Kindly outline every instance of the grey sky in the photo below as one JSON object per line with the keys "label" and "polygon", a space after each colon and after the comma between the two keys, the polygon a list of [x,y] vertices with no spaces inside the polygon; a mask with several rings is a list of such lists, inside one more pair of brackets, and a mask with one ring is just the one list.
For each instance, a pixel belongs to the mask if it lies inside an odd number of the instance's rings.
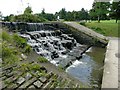
{"label": "grey sky", "polygon": [[60,8],[64,8],[68,11],[72,11],[75,10],[77,11],[82,9],[80,8],[84,8],[88,10],[92,8],[92,4],[94,0],[0,0],[0,10],[4,16],[11,14],[18,14],[23,13],[24,9],[28,6],[28,2],[31,7],[32,7],[33,13],[40,13],[43,8],[45,8],[45,12],[50,13],[54,13],[60,10],[62,9]]}

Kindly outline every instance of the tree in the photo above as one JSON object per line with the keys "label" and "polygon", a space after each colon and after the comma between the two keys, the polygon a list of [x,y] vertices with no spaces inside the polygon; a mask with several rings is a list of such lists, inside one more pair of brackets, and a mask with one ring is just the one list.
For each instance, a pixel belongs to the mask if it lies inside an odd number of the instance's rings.
{"label": "tree", "polygon": [[79,19],[82,20],[86,20],[86,22],[89,18],[89,16],[88,11],[83,8],[82,8],[80,12],[79,10]]}
{"label": "tree", "polygon": [[65,9],[66,8],[62,8],[59,13],[61,19],[66,19],[66,13],[67,13]]}
{"label": "tree", "polygon": [[15,15],[11,14],[8,16],[4,17],[4,21],[8,21],[13,22],[14,20],[14,16]]}
{"label": "tree", "polygon": [[93,4],[92,9],[90,11],[90,15],[92,18],[96,18],[96,16],[99,23],[102,18],[102,16],[107,14],[108,13],[109,13],[110,2],[98,2],[95,0]]}
{"label": "tree", "polygon": [[73,21],[74,19],[73,13],[69,11],[68,13],[67,11],[66,18],[65,20],[69,21]]}
{"label": "tree", "polygon": [[111,12],[112,10],[112,17],[116,19],[116,24],[117,22],[120,18],[120,0],[119,2],[115,2],[115,0],[112,2]]}
{"label": "tree", "polygon": [[25,9],[24,14],[32,14],[33,10],[32,12],[31,6],[30,8],[29,6]]}
{"label": "tree", "polygon": [[44,15],[45,13],[45,9],[43,7],[41,14]]}

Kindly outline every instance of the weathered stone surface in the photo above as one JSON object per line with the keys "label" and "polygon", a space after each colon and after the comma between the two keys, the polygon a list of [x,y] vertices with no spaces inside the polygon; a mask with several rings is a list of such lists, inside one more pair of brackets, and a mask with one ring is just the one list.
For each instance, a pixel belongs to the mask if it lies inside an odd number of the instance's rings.
{"label": "weathered stone surface", "polygon": [[119,39],[115,38],[116,39],[112,38],[111,38],[107,46],[107,49],[105,58],[105,62],[103,74],[102,84],[102,88],[118,88],[118,78],[119,80],[118,75],[119,74],[118,71],[119,71],[118,66],[119,62],[117,61],[119,61],[118,56],[117,58],[115,54],[119,52],[119,45],[118,47],[119,43]]}
{"label": "weathered stone surface", "polygon": [[2,80],[5,80],[6,78],[6,76],[1,77]]}
{"label": "weathered stone surface", "polygon": [[7,85],[3,82],[5,81],[0,82],[2,83],[2,87],[3,89],[7,87]]}
{"label": "weathered stone surface", "polygon": [[23,84],[19,87],[21,88],[25,88],[32,84],[36,79],[35,77],[27,81]]}
{"label": "weathered stone surface", "polygon": [[32,85],[27,88],[36,88],[34,87],[36,86]]}
{"label": "weathered stone surface", "polygon": [[42,84],[40,81],[36,81],[35,83],[34,81],[34,85],[38,88],[39,88],[43,85]]}
{"label": "weathered stone surface", "polygon": [[44,78],[43,76],[38,79],[43,83],[47,80],[45,76]]}
{"label": "weathered stone surface", "polygon": [[21,77],[19,79],[18,77],[17,84],[22,84],[25,80],[25,78]]}
{"label": "weathered stone surface", "polygon": [[9,77],[11,78],[8,78],[4,81],[8,81],[6,82],[11,83],[13,81],[13,77]]}
{"label": "weathered stone surface", "polygon": [[[103,44],[105,47],[108,42],[108,39],[104,36],[98,33],[97,33],[94,31],[90,29],[75,22],[64,22],[64,23],[68,28],[68,29],[72,34],[75,38],[76,36],[77,41],[78,41],[85,44],[85,43],[88,44],[94,44],[98,46],[100,44],[100,46]],[[100,43],[98,42],[102,42]]]}
{"label": "weathered stone surface", "polygon": [[27,72],[26,77],[25,75],[25,79],[27,79],[27,80],[31,78],[33,76],[31,74]]}
{"label": "weathered stone surface", "polygon": [[13,88],[11,89],[16,88],[19,87],[17,86],[19,85],[13,83],[6,88]]}
{"label": "weathered stone surface", "polygon": [[52,82],[53,81],[50,81],[47,83],[46,84],[43,88],[49,88]]}
{"label": "weathered stone surface", "polygon": [[10,73],[6,73],[6,77],[10,77],[14,74],[11,72]]}

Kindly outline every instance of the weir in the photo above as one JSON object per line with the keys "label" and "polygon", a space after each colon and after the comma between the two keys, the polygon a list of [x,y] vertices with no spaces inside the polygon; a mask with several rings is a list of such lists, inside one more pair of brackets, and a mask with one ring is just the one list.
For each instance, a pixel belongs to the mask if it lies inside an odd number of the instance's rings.
{"label": "weir", "polygon": [[[99,69],[103,67],[103,62],[104,58],[105,48],[100,49],[102,48],[101,47],[105,47],[107,43],[102,42],[98,39],[92,37],[88,35],[87,37],[87,35],[76,30],[74,30],[65,26],[65,24],[61,23],[51,22],[53,23],[25,23],[7,22],[1,22],[2,26],[4,27],[4,26],[8,27],[11,31],[17,31],[18,35],[19,35],[27,40],[27,42],[33,49],[37,54],[42,56],[49,60],[48,61],[57,66],[63,68],[66,72],[84,83],[85,83],[91,87],[101,87],[102,73],[102,69]],[[100,46],[100,47],[96,48],[97,45]],[[96,57],[95,55],[96,53]]]}

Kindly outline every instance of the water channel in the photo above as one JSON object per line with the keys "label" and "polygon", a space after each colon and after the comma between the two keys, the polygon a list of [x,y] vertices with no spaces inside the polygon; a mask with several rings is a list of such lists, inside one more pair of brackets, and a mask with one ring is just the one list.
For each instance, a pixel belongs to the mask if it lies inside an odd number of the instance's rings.
{"label": "water channel", "polygon": [[[24,28],[23,29],[23,30],[27,28],[31,30],[25,34],[18,34],[22,37],[27,39],[27,43],[31,46],[36,53],[48,59],[48,61],[57,66],[60,66],[65,69],[66,72],[79,80],[84,84],[90,87],[94,87],[99,88],[101,87],[101,83],[103,71],[103,65],[105,52],[105,48],[91,46],[89,45],[83,45],[77,42],[72,35],[73,34],[65,34],[63,33],[59,30],[50,30],[44,26],[44,24],[32,24],[27,23],[28,27]],[[12,23],[12,26],[11,23],[2,23],[7,26],[13,30],[14,27],[14,31],[16,27],[20,29],[22,24]]]}
{"label": "water channel", "polygon": [[22,37],[26,37],[28,41],[27,43],[31,46],[32,46],[33,50],[35,50],[36,53],[43,56],[44,57],[53,64],[57,66],[59,66],[65,69],[66,72],[82,82],[83,84],[88,86],[91,87],[100,88],[101,84],[103,67],[104,56],[105,52],[105,48],[91,46],[91,47],[88,45],[83,45],[77,42],[72,35],[68,34],[64,34],[58,30],[56,31],[47,31],[41,30],[43,31],[36,31],[28,32],[27,35],[23,34],[21,34]]}

